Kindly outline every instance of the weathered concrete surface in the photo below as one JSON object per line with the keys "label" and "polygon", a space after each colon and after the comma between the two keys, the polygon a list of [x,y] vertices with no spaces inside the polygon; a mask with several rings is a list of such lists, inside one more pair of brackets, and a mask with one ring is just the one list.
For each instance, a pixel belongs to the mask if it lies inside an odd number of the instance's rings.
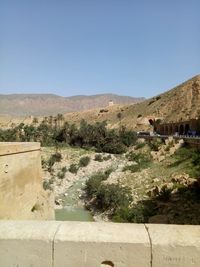
{"label": "weathered concrete surface", "polygon": [[152,254],[153,256],[152,267],[162,267],[160,266],[167,267],[200,267],[200,226],[182,225],[160,225],[152,224],[146,225],[151,239],[152,245]]}
{"label": "weathered concrete surface", "polygon": [[40,143],[0,143],[0,219],[20,219],[24,220],[31,219],[54,219],[53,197],[50,193],[43,190],[42,183],[41,157],[40,152]]}
{"label": "weathered concrete surface", "polygon": [[20,221],[0,221],[0,267],[9,267],[13,266],[18,267],[53,267],[53,256],[52,252],[54,236],[59,226],[59,222],[49,222],[45,221],[41,222],[35,221],[28,222]]}
{"label": "weathered concrete surface", "polygon": [[10,154],[18,153],[27,152],[38,150],[40,150],[40,143],[36,142],[0,142],[0,156],[2,156]]}
{"label": "weathered concrete surface", "polygon": [[81,267],[100,267],[102,262],[112,262],[115,267],[129,267],[138,266],[145,267],[150,266],[151,256],[149,238],[144,225],[134,224],[97,223],[96,223],[65,222],[61,224],[55,238],[54,251],[55,266],[64,267],[68,266]]}
{"label": "weathered concrete surface", "polygon": [[129,224],[71,222],[41,221],[2,221],[0,223],[0,267],[17,267],[64,267],[94,267],[98,266],[131,267],[200,267],[200,226],[173,225]]}

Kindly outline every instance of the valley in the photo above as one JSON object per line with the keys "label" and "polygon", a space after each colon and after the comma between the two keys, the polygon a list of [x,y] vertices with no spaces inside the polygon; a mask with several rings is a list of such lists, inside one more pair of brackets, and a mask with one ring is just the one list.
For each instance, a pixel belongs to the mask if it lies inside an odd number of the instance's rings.
{"label": "valley", "polygon": [[[164,141],[158,139],[151,143],[147,143],[141,139],[124,154],[116,155],[105,153],[97,153],[93,150],[89,150],[73,148],[62,148],[56,152],[62,154],[62,159],[54,164],[50,172],[48,170],[48,161],[55,152],[54,148],[42,148],[44,186],[53,191],[55,195],[55,208],[58,219],[77,220],[113,221],[122,222],[149,223],[192,224],[200,224],[200,219],[198,211],[200,207],[198,194],[200,188],[197,176],[199,166],[193,165],[190,157],[196,153],[191,149],[182,147],[184,143],[175,141],[172,139]],[[127,192],[131,200],[128,205],[124,206],[123,201],[127,196]],[[87,159],[87,166],[80,165],[81,159]],[[87,189],[89,185],[93,193],[88,194]],[[115,192],[109,193],[114,185]],[[74,170],[70,167],[73,165],[78,167]],[[124,195],[120,192],[127,188]],[[106,179],[100,179],[107,173]],[[107,191],[103,192],[104,184]],[[100,196],[102,197],[100,206],[99,206]]]}

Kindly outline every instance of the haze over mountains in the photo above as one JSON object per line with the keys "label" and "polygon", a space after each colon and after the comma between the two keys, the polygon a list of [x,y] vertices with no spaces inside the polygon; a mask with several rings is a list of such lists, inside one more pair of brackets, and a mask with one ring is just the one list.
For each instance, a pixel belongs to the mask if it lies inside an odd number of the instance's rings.
{"label": "haze over mountains", "polygon": [[121,96],[113,94],[106,94],[87,96],[82,95],[78,96],[66,97],[62,97],[57,95],[49,94],[13,94],[9,95],[0,95],[0,115],[21,116],[25,116],[29,115],[38,116],[42,116],[55,115],[59,113],[63,113],[74,112],[93,109],[100,108],[108,106],[109,101],[112,100],[116,104],[122,104],[120,105],[137,103],[142,101],[146,98],[137,98],[126,96]]}

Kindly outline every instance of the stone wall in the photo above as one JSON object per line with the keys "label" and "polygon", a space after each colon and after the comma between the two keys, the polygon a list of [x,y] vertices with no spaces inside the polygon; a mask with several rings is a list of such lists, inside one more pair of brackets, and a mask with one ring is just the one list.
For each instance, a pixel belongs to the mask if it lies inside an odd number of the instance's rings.
{"label": "stone wall", "polygon": [[39,267],[110,267],[108,266],[120,267],[199,267],[200,259],[200,226],[163,225],[139,224],[95,223],[76,222],[24,221],[0,221],[0,266]]}
{"label": "stone wall", "polygon": [[189,131],[195,132],[199,134],[200,132],[200,119],[192,119],[187,121],[186,121],[162,123],[160,124],[154,123],[154,131],[162,135],[173,135],[176,133],[180,134],[181,135],[187,135]]}
{"label": "stone wall", "polygon": [[41,157],[40,152],[40,143],[0,143],[0,219],[18,219],[22,220],[35,219],[54,219],[53,198],[50,193],[43,190],[42,183]]}

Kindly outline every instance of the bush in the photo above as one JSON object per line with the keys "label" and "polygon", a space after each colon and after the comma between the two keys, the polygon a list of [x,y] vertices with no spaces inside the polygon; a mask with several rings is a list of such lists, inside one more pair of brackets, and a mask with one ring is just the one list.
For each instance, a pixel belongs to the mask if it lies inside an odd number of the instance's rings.
{"label": "bush", "polygon": [[103,160],[102,155],[100,154],[96,154],[94,160],[97,161],[102,162]]}
{"label": "bush", "polygon": [[111,155],[103,156],[100,154],[96,154],[94,160],[97,161],[101,162],[104,161],[110,160],[112,158]]}
{"label": "bush", "polygon": [[136,140],[137,140],[137,136],[135,132],[126,130],[126,128],[124,127],[122,127],[119,132],[120,139],[123,144],[128,147],[135,144]]}
{"label": "bush", "polygon": [[116,222],[120,222],[139,223],[148,223],[148,218],[156,214],[156,208],[155,204],[151,201],[144,201],[144,203],[142,202],[140,202],[132,207],[123,207],[117,210],[112,219],[112,220]]}
{"label": "bush", "polygon": [[44,169],[47,167],[48,163],[45,159],[42,158],[41,162],[43,170]]}
{"label": "bush", "polygon": [[104,173],[107,178],[108,178],[113,171],[113,168],[108,168],[107,171],[106,169]]}
{"label": "bush", "polygon": [[136,153],[132,151],[131,153],[130,151],[130,153],[126,155],[126,159],[127,157],[129,161],[133,161],[139,164],[138,165],[143,168],[148,166],[148,165],[151,161],[151,156],[147,154],[141,153]]}
{"label": "bush", "polygon": [[85,190],[88,196],[90,197],[94,197],[96,194],[100,185],[101,185],[101,182],[105,180],[109,177],[110,173],[113,171],[110,167],[110,169],[107,169],[104,173],[100,172],[97,173],[92,175],[86,182]]}
{"label": "bush", "polygon": [[54,162],[60,162],[62,158],[62,157],[61,153],[57,153],[59,152],[56,153],[51,155],[51,156],[48,161],[48,166],[51,167],[56,163]]}
{"label": "bush", "polygon": [[106,155],[108,156],[104,156],[103,159],[105,161],[110,160],[112,158],[111,155]]}
{"label": "bush", "polygon": [[60,171],[60,173],[59,171],[57,175],[59,179],[63,179],[65,176],[65,172]]}
{"label": "bush", "polygon": [[153,139],[149,144],[149,148],[150,146],[151,150],[156,151],[158,151],[161,144],[163,144],[163,142],[161,138],[155,138],[157,139]]}
{"label": "bush", "polygon": [[144,217],[145,212],[144,208],[142,205],[136,208],[134,208],[124,207],[119,209],[113,217],[113,221],[118,222],[140,223],[144,223],[145,221],[145,215]]}
{"label": "bush", "polygon": [[67,167],[65,166],[63,167],[62,167],[61,171],[65,173],[67,172]]}
{"label": "bush", "polygon": [[43,183],[43,189],[46,190],[52,190],[51,183],[50,181],[44,180]]}
{"label": "bush", "polygon": [[139,165],[137,164],[133,165],[128,165],[124,167],[122,171],[131,171],[132,173],[137,172],[139,172],[141,170]]}
{"label": "bush", "polygon": [[106,185],[102,184],[98,189],[96,196],[96,204],[99,209],[104,210],[102,211],[108,210],[112,211],[113,215],[115,212],[115,211],[121,207],[128,207],[130,204],[132,200],[131,192],[129,188],[127,187],[121,187],[120,185],[116,184],[108,184]]}
{"label": "bush", "polygon": [[105,144],[103,146],[101,151],[104,152],[114,154],[121,154],[126,152],[126,148],[125,145],[120,142],[115,142],[115,141],[113,142],[108,142]]}
{"label": "bush", "polygon": [[145,145],[145,143],[137,143],[135,147],[136,150],[143,148]]}
{"label": "bush", "polygon": [[74,173],[72,174],[77,174],[79,167],[77,164],[71,164],[69,168],[69,172]]}
{"label": "bush", "polygon": [[81,167],[85,167],[89,164],[90,160],[90,157],[86,156],[81,158],[80,158],[79,162],[79,166]]}

